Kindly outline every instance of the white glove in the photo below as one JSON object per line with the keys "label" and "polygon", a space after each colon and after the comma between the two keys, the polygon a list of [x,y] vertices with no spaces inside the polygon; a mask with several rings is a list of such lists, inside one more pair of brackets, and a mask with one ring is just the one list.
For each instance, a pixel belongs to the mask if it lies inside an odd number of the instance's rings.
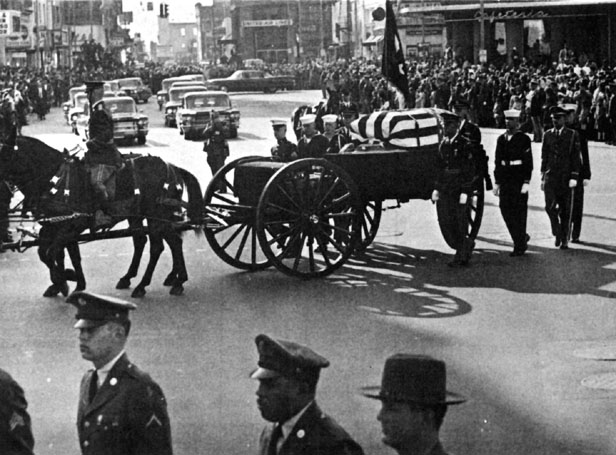
{"label": "white glove", "polygon": [[433,203],[438,201],[440,198],[440,192],[438,190],[434,190],[432,193],[431,199]]}
{"label": "white glove", "polygon": [[585,186],[585,187],[589,185],[590,181],[589,179],[584,179],[583,182],[583,186]]}
{"label": "white glove", "polygon": [[500,185],[496,184],[495,184],[493,188],[493,192],[494,196],[499,197],[500,195]]}
{"label": "white glove", "polygon": [[524,183],[521,188],[521,194],[528,194],[529,189],[529,185],[528,183]]}
{"label": "white glove", "polygon": [[459,204],[466,204],[468,199],[468,195],[465,193],[461,193],[459,199]]}
{"label": "white glove", "polygon": [[569,188],[575,188],[577,185],[577,180],[573,179],[570,179],[569,182]]}

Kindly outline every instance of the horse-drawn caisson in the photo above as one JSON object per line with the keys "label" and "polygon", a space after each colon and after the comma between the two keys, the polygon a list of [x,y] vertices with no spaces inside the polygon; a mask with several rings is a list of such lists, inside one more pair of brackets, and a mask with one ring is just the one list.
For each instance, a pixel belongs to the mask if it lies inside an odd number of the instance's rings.
{"label": "horse-drawn caisson", "polygon": [[[442,170],[439,147],[444,136],[446,116],[453,114],[436,109],[417,109],[408,111],[385,111],[363,116],[353,123],[352,129],[362,137],[381,140],[380,145],[360,146],[352,153],[326,154],[324,158],[308,158],[286,163],[263,157],[244,157],[227,164],[214,176],[205,193],[206,214],[212,219],[205,228],[206,237],[216,254],[229,264],[241,269],[258,270],[273,265],[286,274],[306,278],[328,275],[345,263],[353,252],[365,250],[375,238],[380,223],[383,201],[389,199],[406,202],[412,199],[430,200]],[[436,202],[439,225],[447,245],[458,250],[465,241],[474,242],[482,220],[484,199],[483,170],[485,163],[477,163],[477,175],[467,192],[468,197],[460,211],[458,197],[453,202],[445,195]]]}

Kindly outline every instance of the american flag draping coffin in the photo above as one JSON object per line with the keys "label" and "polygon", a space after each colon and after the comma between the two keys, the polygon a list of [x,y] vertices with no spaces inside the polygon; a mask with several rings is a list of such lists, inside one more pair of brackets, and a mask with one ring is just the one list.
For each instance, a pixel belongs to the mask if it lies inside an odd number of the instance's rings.
{"label": "american flag draping coffin", "polygon": [[443,110],[432,108],[421,108],[412,110],[398,111],[380,111],[365,115],[354,121],[351,126],[352,131],[365,139],[377,139],[391,146],[408,149],[439,145],[442,135],[442,120],[440,114]]}

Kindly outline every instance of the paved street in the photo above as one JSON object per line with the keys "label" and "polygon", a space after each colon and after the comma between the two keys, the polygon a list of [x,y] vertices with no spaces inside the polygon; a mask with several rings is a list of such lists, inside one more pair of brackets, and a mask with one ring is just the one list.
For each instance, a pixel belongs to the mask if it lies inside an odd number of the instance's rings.
{"label": "paved street", "polygon": [[[582,243],[564,252],[554,247],[539,185],[540,144],[533,144],[535,163],[529,205],[530,250],[524,258],[510,258],[511,242],[493,195],[487,194],[485,214],[471,268],[450,270],[446,265],[452,254],[439,233],[434,205],[425,201],[411,201],[399,209],[386,211],[374,245],[329,278],[302,282],[271,269],[253,274],[235,270],[214,255],[204,238],[188,232],[183,239],[189,277],[183,297],[171,297],[162,283],[172,264],[166,249],[145,299],[138,300],[128,350],[130,358],[159,382],[167,396],[176,454],[255,454],[262,421],[255,404],[256,382],[247,379],[257,360],[254,338],[259,332],[306,343],[332,362],[323,373],[318,394],[320,404],[358,440],[368,454],[394,454],[380,442],[380,427],[375,417],[380,403],[362,397],[357,391],[360,386],[378,384],[385,357],[396,352],[426,353],[447,361],[449,388],[470,398],[467,404],[450,408],[441,431],[445,447],[457,454],[615,454],[616,363],[592,359],[616,360],[616,241],[614,237],[616,148],[592,142],[590,153],[592,180],[587,190]],[[61,298],[48,299],[40,297],[50,281],[33,248],[22,254],[7,252],[0,255],[3,309],[0,324],[2,366],[25,387],[38,454],[63,455],[79,453],[75,426],[79,380],[90,365],[80,358],[72,308]],[[320,92],[231,94],[242,115],[238,139],[230,141],[231,157],[268,154],[273,141],[269,118],[288,118],[296,105],[318,102]],[[156,155],[191,170],[205,187],[210,177],[201,143],[184,141],[175,129],[165,128],[154,98],[139,107],[149,115],[151,131],[146,145],[121,148]],[[128,238],[81,245],[88,290],[130,299],[130,291],[115,291],[115,283],[129,265],[133,245]],[[72,148],[78,141],[63,121],[61,109],[55,108],[43,123],[33,118],[23,132],[39,138],[57,148]],[[498,131],[484,130],[484,145],[492,158]]]}

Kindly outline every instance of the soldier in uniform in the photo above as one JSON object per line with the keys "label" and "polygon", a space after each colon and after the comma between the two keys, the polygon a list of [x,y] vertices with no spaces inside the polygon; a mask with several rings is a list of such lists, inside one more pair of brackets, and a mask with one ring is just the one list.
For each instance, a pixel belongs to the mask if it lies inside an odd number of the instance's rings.
{"label": "soldier in uniform", "polygon": [[444,210],[453,210],[456,214],[455,219],[457,223],[458,236],[462,239],[455,254],[453,261],[449,263],[449,267],[467,266],[470,260],[475,243],[468,235],[468,205],[471,201],[472,193],[480,183],[480,173],[477,169],[476,146],[468,140],[466,136],[461,135],[459,129],[461,122],[460,117],[445,111],[442,115],[444,126],[444,137],[439,147],[438,162],[440,169],[432,196],[433,203],[440,199]]}
{"label": "soldier in uniform", "polygon": [[0,180],[0,252],[5,251],[2,247],[2,243],[12,243],[12,238],[9,232],[9,216],[10,204],[13,194],[12,190],[8,182]]}
{"label": "soldier in uniform", "polygon": [[336,136],[337,132],[338,120],[338,115],[334,114],[327,114],[322,117],[323,125],[324,129],[323,136],[328,140],[328,144],[327,153],[329,153],[337,144]]}
{"label": "soldier in uniform", "polygon": [[586,130],[581,128],[577,114],[578,106],[575,104],[565,104],[561,107],[567,111],[566,121],[565,123],[567,127],[573,129],[578,133],[580,141],[581,159],[581,166],[577,186],[575,187],[571,217],[572,221],[571,232],[571,242],[578,243],[580,237],[582,224],[584,201],[584,193],[585,187],[589,185],[591,177],[591,172],[589,160],[588,145]]}
{"label": "soldier in uniform", "polygon": [[541,188],[544,192],[546,205],[545,209],[550,220],[552,233],[555,238],[555,246],[564,249],[568,249],[568,242],[570,215],[571,194],[577,186],[581,167],[581,152],[580,139],[577,132],[565,126],[566,111],[556,105],[550,111],[555,128],[547,130],[544,135],[542,147],[541,172],[542,178]]}
{"label": "soldier in uniform", "polygon": [[[203,151],[207,153],[207,162],[211,169],[212,175],[213,176],[225,165],[225,161],[229,154],[229,148],[228,143],[225,137],[225,132],[218,112],[213,111],[211,114],[211,121],[209,126],[205,129],[204,134],[205,141]],[[224,183],[221,181],[218,189],[216,190],[223,192],[226,190]]]}
{"label": "soldier in uniform", "polygon": [[125,351],[125,347],[130,328],[129,311],[137,308],[134,304],[114,298],[80,291],[71,294],[66,300],[77,308],[75,328],[79,329],[79,344],[82,357],[93,363],[95,369],[87,372],[81,382],[77,420],[78,436],[82,455],[172,455],[172,449],[170,425],[165,397],[160,387],[152,378],[129,361]]}
{"label": "soldier in uniform", "polygon": [[303,130],[303,134],[298,143],[298,158],[320,158],[324,156],[329,146],[329,141],[321,134],[317,131],[315,123],[316,119],[316,115],[312,114],[308,114],[301,117],[300,120]]}
{"label": "soldier in uniform", "polygon": [[358,106],[352,103],[347,103],[342,106],[341,111],[343,126],[338,128],[331,142],[327,153],[349,152],[354,150],[356,146],[362,142],[362,140],[360,136],[352,132],[351,127],[351,123],[358,118]]}
{"label": "soldier in uniform", "polygon": [[274,133],[277,143],[271,150],[271,154],[275,161],[285,162],[289,162],[297,159],[297,146],[286,138],[287,126],[286,120],[276,119],[271,120]]}
{"label": "soldier in uniform", "polygon": [[257,405],[263,418],[273,424],[266,427],[262,432],[259,443],[259,455],[293,455],[308,454],[331,455],[363,455],[363,450],[339,424],[321,411],[315,400],[317,384],[321,369],[329,366],[329,361],[307,347],[291,341],[280,340],[261,334],[255,340],[259,356],[258,368],[252,372],[250,377],[259,381],[257,392]]}
{"label": "soldier in uniform", "polygon": [[104,101],[101,100],[93,103],[88,125],[89,139],[86,144],[87,148],[84,158],[84,163],[90,174],[90,180],[97,198],[98,208],[95,215],[95,226],[100,227],[109,226],[112,222],[110,204],[115,195],[115,187],[108,184],[113,174],[123,166],[123,158],[113,141],[113,121],[111,115],[105,107]]}
{"label": "soldier in uniform", "polygon": [[4,455],[33,455],[34,441],[31,429],[31,420],[27,410],[27,402],[24,395],[24,391],[16,381],[4,370],[0,369],[0,452]]}
{"label": "soldier in uniform", "polygon": [[506,119],[507,131],[498,137],[495,152],[495,168],[494,175],[495,181],[494,194],[500,198],[499,205],[501,213],[514,244],[514,248],[510,256],[522,256],[527,249],[527,244],[530,237],[526,232],[528,204],[528,192],[533,166],[531,143],[530,138],[519,130],[520,110],[505,110],[504,114]]}
{"label": "soldier in uniform", "polygon": [[383,443],[393,448],[400,455],[447,455],[441,443],[439,433],[449,406],[463,403],[467,400],[463,396],[446,390],[446,366],[444,362],[428,356],[408,354],[395,354],[386,360],[380,386],[362,387],[363,396],[381,401],[381,409],[376,418],[381,423],[383,435]]}

